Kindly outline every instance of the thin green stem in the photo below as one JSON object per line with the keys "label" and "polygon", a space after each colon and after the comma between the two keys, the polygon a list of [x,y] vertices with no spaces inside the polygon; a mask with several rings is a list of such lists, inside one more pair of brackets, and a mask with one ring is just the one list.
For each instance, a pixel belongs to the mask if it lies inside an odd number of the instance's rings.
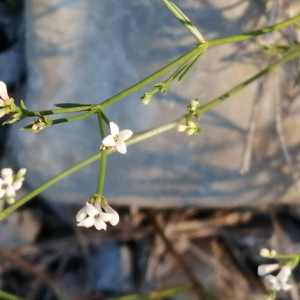
{"label": "thin green stem", "polygon": [[101,150],[100,168],[98,180],[97,190],[97,194],[101,196],[102,196],[103,192],[104,184],[105,174],[106,164],[106,160],[107,150]]}
{"label": "thin green stem", "polygon": [[[58,175],[45,183],[30,193],[2,211],[0,211],[0,219],[1,219],[18,208],[43,191],[58,181],[67,176],[71,174],[85,166],[101,158],[101,152],[90,157],[67,170]],[[272,64],[260,72],[235,87],[207,104],[199,109],[199,113],[201,114],[211,109],[228,98],[230,96],[236,93],[248,85],[252,82],[266,74],[277,67],[281,65],[289,60],[294,58],[300,55],[300,49],[298,49],[283,57],[283,58]],[[150,130],[135,134],[126,142],[128,146],[129,145],[134,144],[161,133],[171,129],[175,127],[179,124],[186,121],[196,112],[187,114],[180,118],[176,120]],[[107,154],[111,153],[107,150]]]}
{"label": "thin green stem", "polygon": [[253,31],[246,33],[229,37],[218,39],[213,40],[209,40],[207,41],[208,47],[216,46],[218,45],[235,42],[240,41],[251,38],[271,32],[277,30],[281,29],[285,27],[293,24],[299,21],[300,21],[300,14],[297,14],[296,16],[287,20],[265,28],[258,30]]}
{"label": "thin green stem", "polygon": [[[65,118],[58,119],[52,120],[52,124],[50,126],[67,122],[75,121],[83,119],[95,113],[97,111],[93,109],[83,114],[76,116]],[[32,129],[32,125],[28,125],[22,128],[20,129],[22,130],[30,130]],[[48,125],[47,127],[49,127]]]}
{"label": "thin green stem", "polygon": [[[105,177],[106,161],[106,157],[107,151],[105,150],[101,150],[100,168],[99,172],[97,190],[97,194],[101,196],[102,196],[103,192],[104,182]],[[97,113],[98,120],[100,133],[102,140],[105,138],[105,130],[103,124],[102,116],[102,112],[100,109]]]}
{"label": "thin green stem", "polygon": [[102,119],[102,111],[100,110],[97,111],[97,116],[98,122],[100,133],[100,134],[102,141],[105,137],[106,136],[104,127]]}
{"label": "thin green stem", "polygon": [[0,291],[0,299],[7,300],[27,300],[24,298],[22,298],[9,293],[5,292],[1,290]]}
{"label": "thin green stem", "polygon": [[288,259],[293,259],[296,257],[292,257],[295,255],[281,255],[277,254],[276,256],[272,257],[273,258]]}
{"label": "thin green stem", "polygon": [[299,14],[292,18],[269,27],[254,31],[242,34],[224,38],[212,40],[208,40],[204,43],[198,46],[161,69],[153,74],[127,89],[116,95],[99,104],[95,105],[90,105],[74,107],[53,110],[37,111],[26,111],[26,117],[31,117],[45,115],[59,114],[91,110],[93,108],[99,108],[103,109],[123,98],[147,84],[164,74],[181,63],[205,50],[206,48],[228,43],[240,41],[251,38],[268,33],[272,31],[278,30],[295,23],[300,21],[300,14]]}
{"label": "thin green stem", "polygon": [[90,110],[94,108],[94,105],[85,105],[87,106],[82,106],[74,107],[59,109],[52,110],[36,111],[29,111],[26,113],[26,117],[42,116],[47,115],[57,114],[70,113]]}
{"label": "thin green stem", "polygon": [[102,119],[103,119],[108,126],[109,126],[110,121],[103,111],[101,110]]}

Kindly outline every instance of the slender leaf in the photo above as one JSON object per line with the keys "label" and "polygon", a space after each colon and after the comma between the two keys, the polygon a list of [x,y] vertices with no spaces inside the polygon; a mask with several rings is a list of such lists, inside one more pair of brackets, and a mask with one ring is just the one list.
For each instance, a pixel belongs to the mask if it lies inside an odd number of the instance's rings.
{"label": "slender leaf", "polygon": [[206,42],[204,38],[194,25],[191,22],[188,18],[174,3],[170,2],[167,0],[161,0],[174,15],[190,32],[199,42],[200,44],[204,44]]}
{"label": "slender leaf", "polygon": [[72,103],[57,103],[59,104],[54,104],[55,107],[64,108],[71,108],[85,106],[91,105],[92,104],[88,104]]}
{"label": "slender leaf", "polygon": [[187,75],[192,69],[200,58],[204,52],[203,52],[199,54],[191,63],[187,65],[185,69],[183,70],[178,79],[178,82],[181,82]]}

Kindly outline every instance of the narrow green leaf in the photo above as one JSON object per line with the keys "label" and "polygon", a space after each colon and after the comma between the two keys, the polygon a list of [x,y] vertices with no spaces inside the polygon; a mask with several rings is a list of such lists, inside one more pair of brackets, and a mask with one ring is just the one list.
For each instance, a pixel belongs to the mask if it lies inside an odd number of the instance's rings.
{"label": "narrow green leaf", "polygon": [[25,110],[26,110],[25,104],[24,103],[22,99],[20,102],[20,104],[22,109]]}
{"label": "narrow green leaf", "polygon": [[194,56],[185,61],[173,74],[172,76],[172,80],[175,80],[186,68],[198,55],[196,56]]}
{"label": "narrow green leaf", "polygon": [[64,108],[73,108],[78,107],[91,105],[92,104],[88,104],[74,103],[57,103],[59,104],[54,104],[55,107]]}
{"label": "narrow green leaf", "polygon": [[43,117],[44,120],[46,125],[49,126],[53,124],[53,121],[49,118],[45,116],[46,117]]}
{"label": "narrow green leaf", "polygon": [[206,41],[199,31],[197,29],[191,22],[188,18],[174,3],[170,2],[167,0],[161,0],[166,6],[174,15],[190,32],[199,42],[200,44],[204,44]]}
{"label": "narrow green leaf", "polygon": [[191,63],[187,65],[185,69],[183,70],[178,79],[178,82],[181,82],[187,75],[192,69],[200,58],[204,52],[203,52],[199,54]]}

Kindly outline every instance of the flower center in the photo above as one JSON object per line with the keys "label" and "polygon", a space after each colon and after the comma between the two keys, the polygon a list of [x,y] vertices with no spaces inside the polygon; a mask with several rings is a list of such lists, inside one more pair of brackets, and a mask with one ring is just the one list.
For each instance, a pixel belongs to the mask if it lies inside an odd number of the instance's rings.
{"label": "flower center", "polygon": [[119,136],[117,134],[114,138],[114,141],[117,142],[119,141]]}
{"label": "flower center", "polygon": [[3,184],[1,187],[1,189],[5,189],[9,186],[7,184]]}

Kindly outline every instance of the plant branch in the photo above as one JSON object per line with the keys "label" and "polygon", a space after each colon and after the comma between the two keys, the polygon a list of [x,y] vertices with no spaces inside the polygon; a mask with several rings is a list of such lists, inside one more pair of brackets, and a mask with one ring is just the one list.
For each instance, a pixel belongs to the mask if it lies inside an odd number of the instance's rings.
{"label": "plant branch", "polygon": [[208,40],[207,42],[209,47],[235,42],[240,41],[251,38],[271,32],[277,30],[281,29],[285,27],[293,24],[299,21],[300,21],[300,14],[297,14],[296,16],[287,20],[265,28],[258,30],[253,31],[246,33],[229,37],[212,40]]}
{"label": "plant branch", "polygon": [[[196,113],[202,114],[207,111],[211,109],[222,102],[227,99],[234,94],[241,90],[254,81],[268,73],[272,70],[286,62],[300,55],[300,48],[296,49],[298,50],[293,51],[285,56],[281,59],[271,64],[266,68],[222,95],[213,100],[204,106],[199,108],[197,112],[187,114],[180,118],[176,120],[158,127],[139,133],[133,135],[126,143],[129,145],[134,144],[161,133],[171,129],[183,122],[185,122],[189,119]],[[58,181],[67,176],[73,173],[91,163],[101,158],[101,152],[88,158],[51,179],[30,193],[2,211],[0,211],[0,219],[1,219],[21,206],[46,189]],[[107,154],[111,153],[111,151],[107,151]]]}

